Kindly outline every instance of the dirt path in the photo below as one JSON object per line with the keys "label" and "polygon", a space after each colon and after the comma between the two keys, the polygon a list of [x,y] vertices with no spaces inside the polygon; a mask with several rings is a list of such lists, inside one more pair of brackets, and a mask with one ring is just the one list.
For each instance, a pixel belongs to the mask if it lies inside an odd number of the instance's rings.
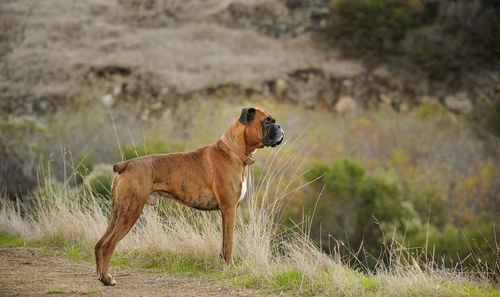
{"label": "dirt path", "polygon": [[125,267],[113,267],[113,274],[118,283],[115,287],[105,287],[98,282],[95,276],[95,268],[90,262],[47,256],[35,249],[19,248],[0,248],[0,296],[132,296],[262,296],[257,291],[231,287],[227,285],[210,283],[194,277],[181,277],[141,270],[135,270]]}

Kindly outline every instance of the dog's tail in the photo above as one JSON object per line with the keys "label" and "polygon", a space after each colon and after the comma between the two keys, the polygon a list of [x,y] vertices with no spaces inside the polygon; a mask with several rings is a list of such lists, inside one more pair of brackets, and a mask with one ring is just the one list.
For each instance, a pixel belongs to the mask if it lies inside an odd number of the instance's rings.
{"label": "dog's tail", "polygon": [[118,173],[121,174],[126,168],[129,162],[127,161],[122,161],[124,162],[119,162],[113,165],[113,171]]}

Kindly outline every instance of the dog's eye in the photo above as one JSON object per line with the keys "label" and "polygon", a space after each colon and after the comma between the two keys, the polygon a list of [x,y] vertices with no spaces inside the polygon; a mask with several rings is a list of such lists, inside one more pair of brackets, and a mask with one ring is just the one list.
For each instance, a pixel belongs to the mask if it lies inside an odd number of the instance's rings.
{"label": "dog's eye", "polygon": [[264,125],[267,126],[270,124],[271,124],[271,120],[269,117],[264,120]]}

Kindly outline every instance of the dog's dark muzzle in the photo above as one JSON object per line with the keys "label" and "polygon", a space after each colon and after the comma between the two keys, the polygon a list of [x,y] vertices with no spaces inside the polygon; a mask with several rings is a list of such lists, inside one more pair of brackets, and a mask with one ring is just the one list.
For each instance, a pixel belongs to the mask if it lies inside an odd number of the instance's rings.
{"label": "dog's dark muzzle", "polygon": [[281,129],[280,125],[276,124],[271,124],[265,131],[263,141],[264,145],[267,146],[274,147],[281,144],[284,138],[284,133],[283,129]]}

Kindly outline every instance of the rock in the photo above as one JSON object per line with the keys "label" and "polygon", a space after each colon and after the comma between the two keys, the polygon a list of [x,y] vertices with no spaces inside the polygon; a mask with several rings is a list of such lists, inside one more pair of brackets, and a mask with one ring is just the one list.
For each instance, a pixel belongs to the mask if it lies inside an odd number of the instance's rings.
{"label": "rock", "polygon": [[143,121],[148,121],[149,119],[150,114],[150,110],[149,109],[145,109],[142,113],[141,117]]}
{"label": "rock", "polygon": [[263,84],[262,89],[262,96],[266,97],[269,96],[269,85],[270,84],[267,83]]}
{"label": "rock", "polygon": [[342,83],[344,87],[348,87],[347,88],[351,86],[352,85],[352,81],[348,79],[344,79]]}
{"label": "rock", "polygon": [[330,11],[327,7],[319,7],[311,10],[309,14],[310,15],[310,19],[316,21],[321,21],[328,18]]}
{"label": "rock", "polygon": [[406,112],[410,110],[410,108],[407,102],[401,102],[399,105],[398,110],[401,112]]}
{"label": "rock", "polygon": [[48,107],[48,103],[46,101],[42,101],[39,103],[39,107],[41,111],[46,111]]}
{"label": "rock", "polygon": [[463,114],[467,114],[473,110],[473,106],[472,103],[465,93],[461,92],[453,95],[449,95],[445,97],[445,101],[444,102],[446,107],[455,112]]}
{"label": "rock", "polygon": [[115,101],[114,97],[110,94],[103,95],[100,99],[101,102],[105,107],[110,108],[112,107]]}
{"label": "rock", "polygon": [[159,101],[154,103],[151,106],[151,110],[158,110],[162,108],[163,106],[162,102]]}
{"label": "rock", "polygon": [[392,98],[388,95],[383,93],[382,92],[379,96],[380,101],[383,103],[388,104],[386,105],[391,105],[392,101]]}
{"label": "rock", "polygon": [[278,78],[275,83],[275,92],[277,97],[282,97],[283,94],[287,87],[287,82],[282,78]]}
{"label": "rock", "polygon": [[169,88],[168,86],[164,86],[163,88],[162,86],[160,93],[163,95],[165,95],[169,93]]}
{"label": "rock", "polygon": [[25,110],[27,114],[31,114],[33,111],[33,104],[31,102],[27,102],[24,106],[24,110]]}
{"label": "rock", "polygon": [[311,109],[315,107],[317,102],[316,102],[310,94],[303,94],[298,98],[298,102],[306,107]]}
{"label": "rock", "polygon": [[341,114],[354,111],[356,108],[356,103],[354,99],[350,96],[345,95],[340,97],[340,98],[337,102],[334,107],[334,109],[336,112]]}
{"label": "rock", "polygon": [[422,104],[439,105],[439,100],[436,98],[432,96],[425,95],[418,98],[417,101]]}
{"label": "rock", "polygon": [[377,77],[384,79],[390,79],[391,75],[390,71],[386,68],[387,67],[382,66],[373,70],[373,74]]}
{"label": "rock", "polygon": [[113,88],[113,95],[115,96],[119,96],[121,94],[122,90],[121,86],[119,85],[115,85]]}

